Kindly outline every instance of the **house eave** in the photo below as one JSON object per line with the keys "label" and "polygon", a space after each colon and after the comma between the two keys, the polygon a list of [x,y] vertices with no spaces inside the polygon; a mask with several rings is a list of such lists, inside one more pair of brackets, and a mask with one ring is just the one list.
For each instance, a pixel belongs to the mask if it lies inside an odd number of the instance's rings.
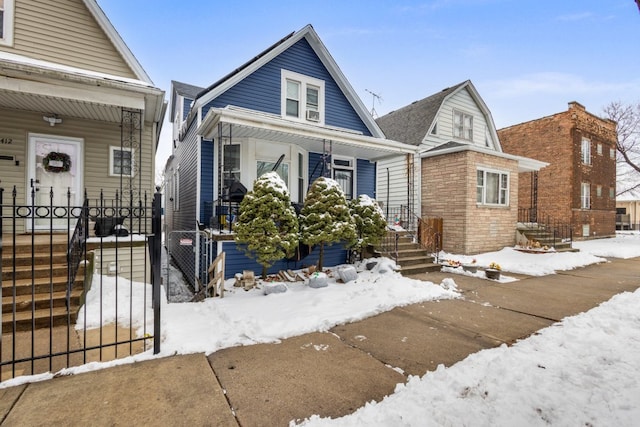
{"label": "house eave", "polygon": [[[304,142],[311,151],[316,151],[321,144],[332,143],[337,154],[344,153],[352,153],[360,158],[368,159],[372,161],[392,155],[416,153],[416,147],[396,141],[368,136],[351,131],[291,121],[274,115],[233,107],[225,108],[211,108],[197,130],[197,134],[207,139],[218,138],[217,128],[219,123],[235,126],[233,136],[238,137],[247,136],[257,138],[271,139],[283,142],[290,140],[300,143]],[[245,134],[240,133],[243,129]]]}
{"label": "house eave", "polygon": [[521,156],[500,152],[490,149],[469,144],[463,144],[458,146],[440,149],[437,148],[419,153],[421,158],[429,158],[449,154],[470,151],[516,161],[518,164],[518,173],[537,171],[549,165],[549,163]]}

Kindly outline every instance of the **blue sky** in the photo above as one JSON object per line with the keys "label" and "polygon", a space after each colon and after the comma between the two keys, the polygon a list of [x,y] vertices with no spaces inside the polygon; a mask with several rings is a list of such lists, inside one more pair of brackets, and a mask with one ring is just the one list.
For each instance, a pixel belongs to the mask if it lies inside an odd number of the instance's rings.
{"label": "blue sky", "polygon": [[[634,0],[442,0],[420,1],[227,1],[183,0],[179,2],[163,0],[97,0],[100,5],[157,86],[169,93],[171,79],[205,87],[241,65],[289,33],[311,23],[368,110],[372,105],[372,97],[367,90],[380,94],[382,101],[374,103],[376,112],[382,115],[468,79],[472,81],[492,113],[496,126],[500,128],[564,111],[569,101],[579,101],[592,113],[600,114],[605,105],[615,100],[631,103],[640,102],[640,13]],[[165,132],[158,155],[158,166],[162,167],[170,152],[169,132]]]}

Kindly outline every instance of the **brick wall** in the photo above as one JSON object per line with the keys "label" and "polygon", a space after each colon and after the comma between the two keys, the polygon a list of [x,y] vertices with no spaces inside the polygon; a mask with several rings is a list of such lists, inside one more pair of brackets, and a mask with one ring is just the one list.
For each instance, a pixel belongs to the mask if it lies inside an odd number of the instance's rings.
{"label": "brick wall", "polygon": [[[572,101],[567,111],[499,130],[498,134],[504,152],[528,157],[547,162],[550,164],[538,172],[538,214],[549,215],[557,220],[573,224],[574,237],[582,236],[583,224],[589,224],[591,236],[615,235],[615,198],[610,198],[610,188],[615,188],[615,158],[610,157],[610,149],[615,149],[616,134],[615,123],[607,119],[602,119],[586,111],[582,105]],[[524,208],[531,208],[531,173],[523,173],[521,177],[519,207]],[[589,183],[591,188],[591,209],[586,210],[581,208],[581,186],[583,182]],[[583,137],[591,141],[591,165],[582,164],[581,147]],[[603,154],[598,154],[597,148],[600,143]],[[601,187],[601,195],[597,196],[597,186]]]}
{"label": "brick wall", "polygon": [[[423,217],[443,217],[443,249],[449,253],[470,254],[503,249],[501,248],[515,245],[515,227],[517,216],[518,182],[517,165],[515,161],[471,151],[455,153],[422,159],[422,191],[421,200]],[[510,202],[508,207],[485,206],[476,204],[477,167],[482,167],[509,173],[510,181]]]}

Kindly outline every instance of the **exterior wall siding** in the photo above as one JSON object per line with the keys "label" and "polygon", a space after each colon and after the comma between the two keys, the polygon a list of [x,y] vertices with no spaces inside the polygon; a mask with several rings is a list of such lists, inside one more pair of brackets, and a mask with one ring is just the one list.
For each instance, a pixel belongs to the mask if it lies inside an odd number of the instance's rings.
{"label": "exterior wall siding", "polygon": [[[243,270],[251,270],[258,276],[262,271],[262,266],[252,259],[246,256],[238,247],[235,242],[223,242],[222,247],[226,254],[225,278],[232,278],[237,273],[242,273]],[[311,253],[306,257],[300,260],[283,260],[276,262],[273,266],[268,269],[268,274],[274,274],[281,270],[291,269],[296,270],[308,267],[317,264],[319,256],[319,247],[314,247]],[[341,244],[325,245],[324,254],[323,267],[332,267],[346,263],[347,251]]]}
{"label": "exterior wall siding", "polygon": [[[377,162],[377,170],[376,174],[377,184],[376,188],[377,200],[382,203],[384,207],[388,207],[391,209],[409,205],[410,198],[408,182],[408,176],[410,163],[414,162],[414,170],[419,170],[420,164],[420,159],[416,156],[406,155],[404,156],[396,156],[392,158],[381,160]],[[417,184],[415,182],[413,199],[416,203],[413,208],[415,213],[419,215],[420,195]]]}
{"label": "exterior wall siding", "polygon": [[223,108],[230,105],[261,111],[277,115],[281,115],[281,69],[289,70],[325,81],[325,124],[360,131],[365,135],[371,136],[370,132],[355,111],[329,73],[306,40],[302,39],[284,52],[203,107],[203,118],[211,107]]}
{"label": "exterior wall siding", "polygon": [[[479,146],[486,147],[485,143],[488,127],[486,119],[482,111],[470,94],[467,90],[463,90],[456,93],[444,102],[437,117],[437,135],[430,134],[426,135],[422,144],[426,148],[431,148],[453,140],[468,142],[453,137],[453,110],[473,115],[473,144]],[[495,147],[495,141],[489,141],[491,149]]]}
{"label": "exterior wall siding", "polygon": [[0,50],[69,66],[131,78],[137,78],[81,0],[50,1],[46,0],[21,0],[15,2],[14,46],[0,46]]}
{"label": "exterior wall siding", "polygon": [[[572,224],[575,239],[582,236],[583,226],[588,225],[590,237],[610,236],[615,234],[615,198],[609,198],[609,188],[615,188],[616,180],[616,171],[615,158],[610,157],[609,150],[614,149],[617,138],[614,123],[597,117],[589,113],[578,103],[571,103],[567,111],[500,130],[499,135],[504,151],[548,162],[549,166],[542,169],[538,175],[538,215],[548,215],[557,220]],[[521,208],[531,208],[531,175],[523,177],[521,185],[521,196],[518,202]],[[581,186],[583,182],[590,183],[591,209],[581,209]],[[591,141],[591,165],[582,164],[581,153],[581,145],[583,137]],[[603,155],[597,155],[597,144],[603,145]],[[602,195],[598,198],[596,189],[599,184],[602,189]]]}
{"label": "exterior wall siding", "polygon": [[[498,250],[515,244],[515,228],[517,216],[518,175],[516,161],[470,151],[466,151],[422,159],[422,217],[443,217],[443,248],[446,252],[469,254]],[[493,169],[508,172],[510,179],[510,204],[505,207],[496,207],[476,204],[476,173],[478,167]]]}
{"label": "exterior wall siding", "polygon": [[[169,174],[168,179],[171,180],[175,170],[179,170],[179,201],[173,200],[166,196],[166,210],[172,212],[167,217],[166,231],[169,235],[165,237],[170,247],[169,249],[177,264],[184,274],[186,280],[194,286],[196,259],[193,246],[179,244],[179,238],[183,235],[187,238],[192,238],[195,245],[196,220],[199,216],[196,199],[199,188],[197,188],[198,158],[198,142],[199,138],[195,133],[196,127],[193,123],[184,138],[174,152],[174,158],[167,173]],[[186,234],[181,231],[193,231],[193,234]]]}
{"label": "exterior wall siding", "polygon": [[[83,139],[83,186],[89,198],[94,199],[98,198],[102,189],[105,199],[113,199],[121,184],[120,177],[109,175],[109,146],[121,147],[121,132],[119,123],[102,122],[66,117],[61,125],[52,127],[42,120],[42,113],[14,110],[0,109],[0,134],[5,138],[11,138],[12,144],[2,144],[0,154],[14,156],[18,164],[2,161],[1,185],[5,190],[5,198],[9,196],[10,192],[15,184],[18,194],[17,203],[29,203],[28,194],[29,190],[26,180],[29,162],[28,153],[28,135],[32,133]],[[138,176],[134,177],[135,186],[140,188],[142,195],[146,192],[150,204],[154,193],[153,147],[152,125],[147,123],[144,127],[141,146],[137,150],[136,159],[140,161],[139,171],[142,175],[141,185]],[[128,186],[128,178],[123,178],[123,186]]]}
{"label": "exterior wall siding", "polygon": [[376,199],[376,164],[364,159],[357,159],[356,178],[357,185],[356,186],[356,191],[354,195],[356,197],[360,195],[367,195],[372,198]]}

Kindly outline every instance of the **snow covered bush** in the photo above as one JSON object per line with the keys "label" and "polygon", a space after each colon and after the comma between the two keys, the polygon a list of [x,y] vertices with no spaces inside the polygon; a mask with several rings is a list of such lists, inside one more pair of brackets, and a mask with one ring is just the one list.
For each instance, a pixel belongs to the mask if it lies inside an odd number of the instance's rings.
{"label": "snow covered bush", "polygon": [[353,245],[357,239],[356,231],[344,193],[339,184],[334,180],[323,176],[314,181],[306,196],[300,217],[300,232],[302,242],[309,245],[320,245],[320,250],[318,264],[318,269],[322,270],[324,251],[324,245],[333,243],[344,242],[349,246]]}
{"label": "snow covered bush", "polygon": [[387,222],[383,211],[375,200],[366,195],[361,195],[356,199],[352,200],[350,204],[351,212],[355,224],[358,237],[358,241],[355,247],[361,250],[369,245],[376,246],[381,242],[386,232]]}
{"label": "snow covered bush", "polygon": [[247,193],[241,202],[238,221],[234,226],[235,242],[247,246],[240,246],[248,256],[255,259],[263,267],[262,278],[266,277],[267,269],[276,261],[283,258],[292,256],[299,244],[298,221],[294,210],[291,204],[289,192],[284,182],[276,172],[269,172],[258,178],[254,183],[253,190]]}

